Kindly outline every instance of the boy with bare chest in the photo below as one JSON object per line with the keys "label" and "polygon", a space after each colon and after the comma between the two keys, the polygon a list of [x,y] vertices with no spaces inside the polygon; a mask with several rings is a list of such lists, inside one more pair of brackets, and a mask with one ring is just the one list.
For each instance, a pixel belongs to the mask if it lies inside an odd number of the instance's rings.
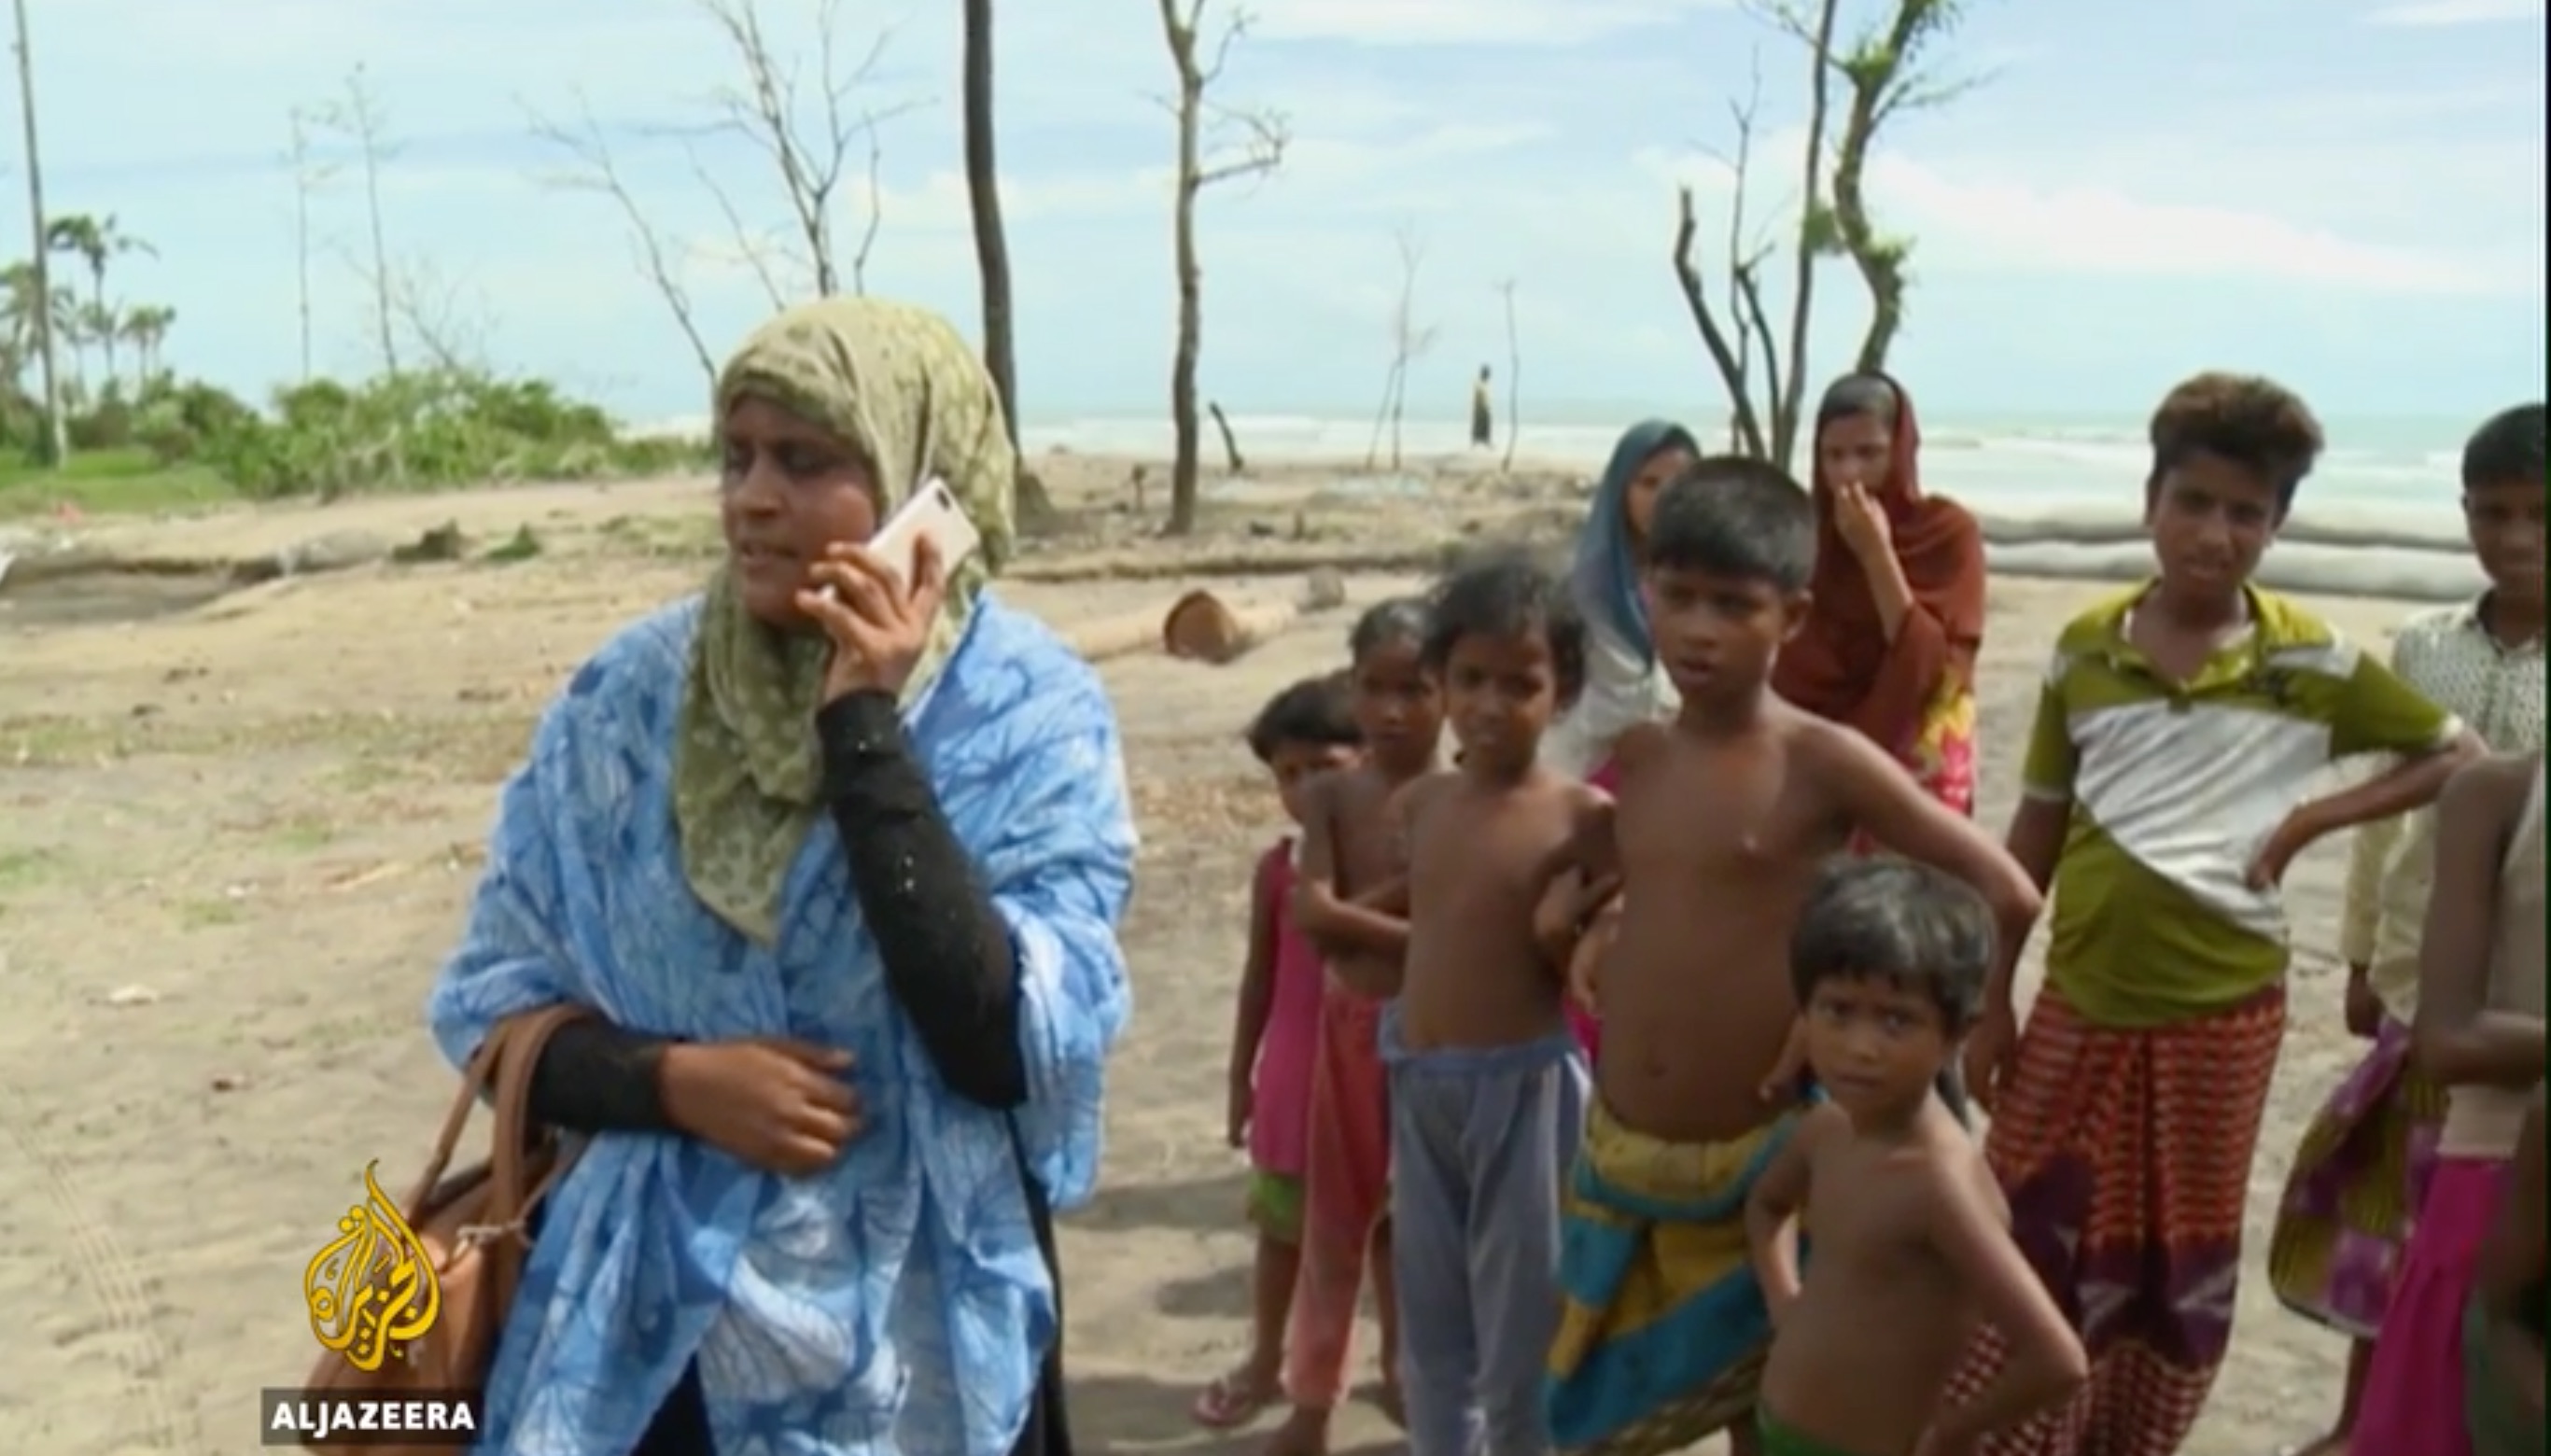
{"label": "boy with bare chest", "polygon": [[1425,655],[1461,750],[1459,768],[1412,782],[1399,799],[1408,845],[1409,941],[1400,1001],[1384,1018],[1382,1048],[1391,1083],[1393,1257],[1404,1314],[1402,1382],[1412,1456],[1541,1456],[1550,1449],[1539,1387],[1556,1321],[1560,1185],[1582,1127],[1586,1079],[1582,1053],[1564,1014],[1561,970],[1543,959],[1531,922],[1548,863],[1600,792],[1537,762],[1542,733],[1582,684],[1585,629],[1566,585],[1518,558],[1480,565],[1452,576],[1435,595]]}
{"label": "boy with bare chest", "polygon": [[[1973,1139],[1933,1088],[1979,1012],[1995,946],[1990,913],[1972,890],[1929,868],[1893,860],[1838,860],[1803,908],[1789,958],[1808,1063],[1825,1094],[1754,1187],[1746,1213],[1754,1263],[1778,1329],[1763,1381],[1758,1433],[1768,1456],[1967,1456],[1979,1436],[2064,1400],[2088,1375],[2081,1344],[2010,1237],[2008,1209]],[[2018,1355],[1984,1399],[1944,1409],[1950,1373],[1981,1316],[2011,1333]],[[1796,1226],[1801,1214],[1815,1260],[1801,1288]]]}
{"label": "boy with bare chest", "polygon": [[1802,1057],[1787,959],[1790,935],[1823,864],[1857,831],[1975,886],[1993,910],[2004,958],[2016,956],[2039,909],[2039,892],[1998,844],[1929,796],[1894,759],[1856,732],[1785,705],[1767,687],[1773,659],[1802,618],[1814,545],[1814,509],[1805,488],[1762,462],[1721,457],[1699,463],[1664,491],[1654,511],[1643,588],[1661,659],[1684,701],[1676,722],[1632,730],[1617,747],[1619,807],[1590,810],[1551,873],[1574,868],[1590,884],[1619,877],[1624,908],[1597,982],[1605,1044],[1580,1167],[1569,1191],[1562,1328],[1552,1350],[1547,1400],[1554,1434],[1564,1447],[1624,1453],[1671,1451],[1730,1426],[1739,1452],[1756,1450],[1747,1422],[1770,1330],[1762,1295],[1748,1267],[1741,1215],[1748,1189],[1794,1128]]}
{"label": "boy with bare chest", "polygon": [[1397,1415],[1396,1339],[1400,1303],[1391,1290],[1386,1223],[1390,1139],[1386,1083],[1379,1052],[1379,1017],[1398,988],[1409,926],[1393,907],[1404,894],[1402,840],[1393,795],[1434,769],[1443,720],[1440,692],[1420,661],[1428,624],[1423,603],[1397,598],[1368,610],[1350,635],[1352,709],[1366,747],[1364,763],[1308,780],[1301,790],[1303,841],[1290,909],[1296,928],[1320,950],[1327,969],[1313,1069],[1299,1270],[1285,1343],[1284,1393],[1292,1408],[1268,1447],[1268,1456],[1315,1456],[1325,1451],[1334,1407],[1343,1397],[1357,1304],[1370,1267],[1381,1325],[1385,1408]]}

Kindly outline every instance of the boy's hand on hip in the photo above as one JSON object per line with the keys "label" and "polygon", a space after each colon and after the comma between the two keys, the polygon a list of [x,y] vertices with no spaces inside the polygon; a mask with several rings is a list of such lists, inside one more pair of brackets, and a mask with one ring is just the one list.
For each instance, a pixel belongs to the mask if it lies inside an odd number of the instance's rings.
{"label": "boy's hand on hip", "polygon": [[2018,1036],[2015,1014],[2007,1004],[1988,1007],[1968,1034],[1962,1056],[1962,1070],[1969,1097],[1988,1114],[1993,1113],[2000,1089],[2015,1068]]}
{"label": "boy's hand on hip", "polygon": [[1781,1104],[1798,1100],[1800,1078],[1807,1068],[1805,1045],[1804,1020],[1800,1018],[1793,1021],[1779,1057],[1758,1088],[1758,1094],[1766,1103]]}
{"label": "boy's hand on hip", "polygon": [[2260,846],[2247,872],[2246,882],[2252,889],[2269,890],[2280,885],[2294,859],[2323,835],[2315,805],[2305,804],[2297,807],[2283,819]]}
{"label": "boy's hand on hip", "polygon": [[806,1176],[828,1168],[863,1127],[861,1098],[843,1078],[853,1064],[850,1053],[782,1036],[676,1045],[666,1048],[659,1074],[665,1111],[678,1129],[760,1170],[784,1176]]}
{"label": "boy's hand on hip", "polygon": [[2383,1003],[2370,985],[2370,967],[2363,963],[2350,963],[2344,993],[2344,1013],[2346,1029],[2357,1037],[2371,1039],[2378,1035],[2385,1015]]}

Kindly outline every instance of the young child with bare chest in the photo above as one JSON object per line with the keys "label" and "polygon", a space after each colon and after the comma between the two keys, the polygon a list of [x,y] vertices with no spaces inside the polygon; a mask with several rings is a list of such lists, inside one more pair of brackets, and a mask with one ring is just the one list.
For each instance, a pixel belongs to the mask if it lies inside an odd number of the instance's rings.
{"label": "young child with bare chest", "polygon": [[1642,586],[1660,657],[1683,701],[1674,723],[1635,728],[1618,743],[1618,806],[1591,808],[1549,873],[1576,870],[1588,884],[1619,875],[1623,911],[1596,985],[1605,1041],[1579,1168],[1567,1191],[1562,1314],[1545,1392],[1554,1436],[1563,1447],[1617,1453],[1672,1451],[1730,1427],[1738,1453],[1756,1450],[1749,1416],[1770,1332],[1763,1297],[1748,1267],[1742,1210],[1750,1186],[1796,1128],[1801,1054],[1786,950],[1822,865],[1855,831],[1975,886],[1992,908],[2004,957],[2016,955],[2039,909],[2039,892],[1997,843],[1928,794],[1889,755],[1853,730],[1788,707],[1767,688],[1774,657],[1802,620],[1816,534],[1807,489],[1766,463],[1723,457],[1699,462],[1663,491],[1654,509]]}
{"label": "young child with bare chest", "polygon": [[1334,1407],[1343,1397],[1356,1311],[1368,1272],[1372,1273],[1381,1331],[1385,1409],[1398,1416],[1396,1341],[1400,1302],[1392,1291],[1385,1201],[1390,1181],[1388,1092],[1379,1053],[1379,1023],[1385,1005],[1398,993],[1409,927],[1397,908],[1405,894],[1402,842],[1392,796],[1436,768],[1443,718],[1440,691],[1420,662],[1428,624],[1424,602],[1397,598],[1368,610],[1350,636],[1352,712],[1366,748],[1362,762],[1306,781],[1297,793],[1303,839],[1289,906],[1295,927],[1317,947],[1327,968],[1312,1080],[1299,1269],[1285,1340],[1283,1389],[1291,1408],[1268,1447],[1268,1456],[1317,1456],[1326,1450]]}
{"label": "young child with bare chest", "polygon": [[1409,940],[1399,1003],[1384,1018],[1382,1047],[1391,1085],[1393,1256],[1404,1318],[1402,1379],[1412,1456],[1541,1456],[1549,1450],[1539,1385],[1555,1325],[1560,1185],[1583,1125],[1586,1072],[1565,1012],[1561,969],[1544,960],[1531,930],[1544,866],[1601,792],[1537,760],[1543,733],[1583,684],[1585,628],[1567,586],[1518,557],[1480,564],[1452,575],[1435,594],[1424,655],[1461,751],[1458,768],[1411,782],[1398,796],[1408,853]]}
{"label": "young child with bare chest", "polygon": [[[1979,1150],[1934,1087],[1978,1013],[1995,951],[1991,914],[1973,890],[1930,868],[1891,859],[1837,861],[1803,907],[1789,953],[1807,1062],[1825,1094],[1754,1186],[1746,1212],[1754,1264],[1776,1326],[1757,1421],[1766,1456],[1966,1456],[1979,1436],[2064,1400],[2088,1375],[2083,1347],[2010,1237],[2008,1209]],[[1941,1407],[1953,1367],[1981,1316],[2009,1333],[2015,1356],[1984,1398],[1949,1410]],[[1797,1238],[1801,1212],[1814,1260],[1801,1289]]]}

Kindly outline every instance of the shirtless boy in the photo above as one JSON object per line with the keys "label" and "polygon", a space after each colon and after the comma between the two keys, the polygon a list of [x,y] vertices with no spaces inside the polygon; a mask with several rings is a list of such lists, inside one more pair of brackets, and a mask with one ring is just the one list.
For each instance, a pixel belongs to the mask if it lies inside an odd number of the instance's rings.
{"label": "shirtless boy", "polygon": [[1378,1032],[1383,1007],[1398,992],[1407,922],[1384,906],[1402,892],[1402,838],[1391,800],[1396,791],[1435,769],[1443,716],[1440,692],[1419,660],[1428,625],[1423,602],[1398,598],[1372,608],[1350,636],[1353,711],[1367,748],[1363,763],[1308,781],[1301,790],[1303,845],[1290,907],[1295,926],[1323,952],[1328,972],[1313,1078],[1299,1275],[1286,1336],[1284,1389],[1292,1409],[1269,1446],[1269,1456],[1317,1456],[1326,1449],[1333,1409],[1342,1397],[1357,1305],[1370,1266],[1381,1324],[1385,1409],[1398,1416],[1396,1354],[1398,1301],[1392,1293],[1385,1218],[1390,1131]]}
{"label": "shirtless boy", "polygon": [[[1546,1392],[1553,1433],[1562,1446],[1621,1453],[1675,1451],[1749,1415],[1770,1331],[1762,1294],[1748,1267],[1742,1209],[1750,1185],[1795,1127],[1796,1019],[1786,947],[1822,863],[1860,829],[1882,846],[1938,867],[1979,889],[1992,909],[2004,960],[2016,955],[2039,909],[2039,894],[2014,861],[1969,820],[1930,798],[1896,761],[1857,732],[1788,707],[1767,689],[1772,662],[1803,617],[1816,529],[1809,492],[1774,466],[1720,457],[1700,462],[1663,491],[1654,509],[1642,586],[1661,661],[1683,699],[1674,723],[1635,727],[1618,743],[1618,809],[1592,811],[1557,868],[1623,878],[1622,917],[1597,985],[1605,1042],[1583,1148],[1567,1196],[1562,1316]],[[1731,1435],[1738,1453],[1757,1450],[1748,1422]]]}
{"label": "shirtless boy", "polygon": [[[1825,1094],[1756,1184],[1746,1210],[1755,1266],[1778,1330],[1763,1380],[1759,1429],[1767,1456],[1966,1456],[1979,1436],[2061,1401],[2087,1377],[2087,1358],[2066,1320],[2009,1236],[2008,1209],[1976,1146],[1935,1087],[1979,1009],[1995,949],[1990,912],[1972,890],[1929,868],[1891,859],[1838,861],[1802,909],[1789,953],[1809,1065]],[[1949,1374],[1981,1314],[2008,1333],[2016,1353],[1990,1392],[1961,1407],[1941,1408]],[[1801,1291],[1796,1224],[1802,1209],[1815,1263]]]}
{"label": "shirtless boy", "polygon": [[1424,654],[1461,751],[1458,769],[1429,776],[1403,789],[1410,912],[1407,962],[1398,1004],[1384,1017],[1382,1050],[1391,1081],[1393,1255],[1403,1308],[1402,1379],[1412,1456],[1544,1456],[1550,1446],[1539,1392],[1556,1320],[1560,1184],[1582,1129],[1586,1072],[1565,1012],[1560,968],[1544,961],[1531,930],[1542,870],[1601,792],[1537,761],[1543,731],[1583,684],[1585,627],[1566,583],[1513,557],[1460,571],[1435,593]]}

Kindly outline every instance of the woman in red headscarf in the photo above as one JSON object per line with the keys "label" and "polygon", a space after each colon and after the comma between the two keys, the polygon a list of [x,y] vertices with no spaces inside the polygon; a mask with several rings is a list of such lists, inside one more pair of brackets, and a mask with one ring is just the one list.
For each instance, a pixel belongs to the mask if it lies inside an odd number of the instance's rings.
{"label": "woman in red headscarf", "polygon": [[1901,760],[1934,796],[1962,813],[1974,810],[1975,673],[1986,611],[1986,571],[1981,530],[1972,515],[1952,500],[1922,493],[1918,476],[1919,433],[1911,401],[1898,382],[1883,374],[1858,372],[1830,386],[1816,416],[1814,482],[1820,534],[1807,620],[1777,661],[1772,684],[1785,700],[1856,729]]}

